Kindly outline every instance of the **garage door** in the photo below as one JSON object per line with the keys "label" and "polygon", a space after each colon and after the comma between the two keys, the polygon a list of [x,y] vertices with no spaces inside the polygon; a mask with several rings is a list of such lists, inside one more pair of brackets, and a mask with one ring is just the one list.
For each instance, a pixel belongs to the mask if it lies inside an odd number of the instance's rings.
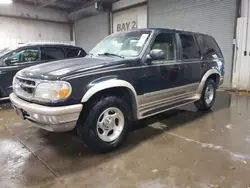
{"label": "garage door", "polygon": [[74,27],[75,29],[76,45],[81,47],[87,52],[88,52],[98,43],[105,37],[109,34],[109,20],[108,22],[109,17],[107,13],[103,13],[101,14],[100,14],[82,19],[75,22]]}
{"label": "garage door", "polygon": [[113,14],[113,32],[127,31],[130,30],[140,28],[146,28],[147,26],[147,5],[143,6],[127,9],[129,10],[120,11]]}
{"label": "garage door", "polygon": [[226,71],[225,78],[224,87],[230,87],[231,85],[232,56],[232,52],[234,29],[235,16],[236,4],[236,0],[205,0],[201,1],[193,0],[149,0],[149,27],[177,28],[187,30],[200,32],[209,34],[215,37],[221,48],[223,52],[226,61],[225,70]]}

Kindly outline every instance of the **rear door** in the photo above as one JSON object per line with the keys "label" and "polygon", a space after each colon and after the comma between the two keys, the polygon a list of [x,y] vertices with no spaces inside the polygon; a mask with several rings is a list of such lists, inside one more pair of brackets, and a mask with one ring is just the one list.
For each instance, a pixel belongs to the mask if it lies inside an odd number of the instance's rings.
{"label": "rear door", "polygon": [[[221,61],[220,67],[218,67],[220,70],[222,75],[224,75],[224,70],[222,64],[224,62],[222,53],[218,45],[215,40],[212,36],[204,35],[197,35],[197,39],[199,43],[203,50],[203,58],[206,63],[206,65],[207,69],[205,71],[211,68],[214,64],[218,65],[217,60]],[[204,75],[205,72],[203,72]]]}
{"label": "rear door", "polygon": [[8,54],[4,57],[3,58],[3,64],[0,68],[0,86],[2,91],[1,96],[2,97],[7,97],[12,91],[12,82],[13,78],[18,71],[24,68],[40,63],[40,52],[38,47],[24,47]]}
{"label": "rear door", "polygon": [[41,59],[43,62],[47,62],[63,59],[67,58],[66,57],[66,55],[62,47],[56,46],[44,46],[42,47],[41,48]]}
{"label": "rear door", "polygon": [[[195,35],[187,33],[180,33],[179,36],[180,57],[184,69],[183,71],[181,85],[187,85],[194,86],[196,85],[198,89],[198,87],[201,77],[206,69],[206,61],[205,63],[202,55],[202,51],[195,37]],[[196,89],[196,86],[192,88]]]}

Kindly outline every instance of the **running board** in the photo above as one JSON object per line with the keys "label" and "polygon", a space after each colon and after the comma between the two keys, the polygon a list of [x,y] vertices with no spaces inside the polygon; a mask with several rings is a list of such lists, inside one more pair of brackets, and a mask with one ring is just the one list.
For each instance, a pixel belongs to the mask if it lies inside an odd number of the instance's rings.
{"label": "running board", "polygon": [[149,111],[146,112],[142,114],[142,118],[144,118],[158,114],[172,109],[185,105],[191,103],[195,101],[197,101],[197,99],[185,99],[187,100],[183,100],[183,101],[172,104],[169,105],[164,107],[160,107],[156,109]]}
{"label": "running board", "polygon": [[5,98],[0,98],[0,102],[9,100],[9,97],[3,97]]}

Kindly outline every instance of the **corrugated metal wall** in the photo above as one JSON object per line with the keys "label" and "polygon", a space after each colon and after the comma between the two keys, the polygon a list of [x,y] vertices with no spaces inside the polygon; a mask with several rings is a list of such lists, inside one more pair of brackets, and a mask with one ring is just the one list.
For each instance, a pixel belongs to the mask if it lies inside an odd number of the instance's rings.
{"label": "corrugated metal wall", "polygon": [[76,41],[76,45],[82,47],[88,52],[99,42],[105,37],[109,34],[109,17],[107,13],[103,13],[98,15],[79,20],[74,23],[75,35]]}
{"label": "corrugated metal wall", "polygon": [[201,32],[209,34],[215,37],[221,48],[225,57],[226,64],[225,67],[226,72],[225,77],[224,87],[231,87],[232,56],[233,39],[234,31],[235,20],[236,4],[236,0],[172,0],[149,0],[149,27],[177,28],[182,29],[193,31]]}

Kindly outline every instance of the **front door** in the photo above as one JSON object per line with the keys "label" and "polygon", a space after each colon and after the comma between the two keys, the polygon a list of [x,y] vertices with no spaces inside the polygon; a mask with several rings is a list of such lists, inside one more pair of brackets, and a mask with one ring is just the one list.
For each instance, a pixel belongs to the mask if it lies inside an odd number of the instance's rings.
{"label": "front door", "polygon": [[18,71],[29,66],[31,66],[39,63],[40,57],[39,48],[33,47],[26,47],[11,53],[4,57],[3,61],[4,61],[2,66],[0,68],[0,79],[1,95],[0,97],[8,97],[9,95],[12,91],[12,82],[13,78]]}
{"label": "front door", "polygon": [[184,70],[184,66],[179,60],[179,54],[177,50],[177,42],[175,33],[168,32],[160,33],[156,36],[151,45],[149,51],[156,49],[162,50],[164,53],[164,60],[151,60],[151,62],[143,66],[144,75],[142,79],[141,78],[141,82],[143,89],[143,94],[139,98],[139,110],[142,116],[147,116],[147,113],[151,113],[150,111],[154,109],[163,107],[171,103],[174,103],[177,96],[182,95],[181,87],[182,85],[181,79],[182,81]]}
{"label": "front door", "polygon": [[155,38],[150,47],[149,51],[156,49],[159,49],[163,51],[165,56],[164,60],[151,60],[151,62],[146,65],[143,66],[144,76],[142,80],[143,89],[143,93],[146,94],[157,92],[175,87],[177,87],[177,82],[181,68],[178,64],[177,55],[177,45],[175,35],[174,33],[159,33]]}

